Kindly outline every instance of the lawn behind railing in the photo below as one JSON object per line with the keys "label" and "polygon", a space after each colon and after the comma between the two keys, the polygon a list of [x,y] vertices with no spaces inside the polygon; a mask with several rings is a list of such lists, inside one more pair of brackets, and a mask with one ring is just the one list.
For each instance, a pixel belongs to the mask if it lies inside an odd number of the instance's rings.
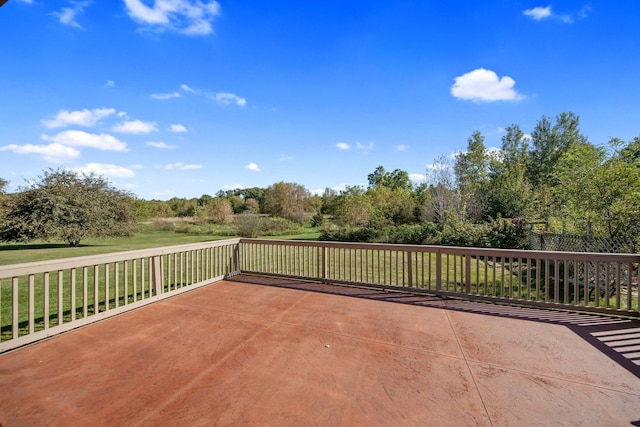
{"label": "lawn behind railing", "polygon": [[255,239],[230,239],[185,245],[5,266],[0,266],[0,352],[150,303],[239,273],[285,277],[330,283],[392,289],[452,297],[522,305],[532,305],[627,316],[638,316],[638,269],[640,255],[525,251],[435,246],[401,245]]}

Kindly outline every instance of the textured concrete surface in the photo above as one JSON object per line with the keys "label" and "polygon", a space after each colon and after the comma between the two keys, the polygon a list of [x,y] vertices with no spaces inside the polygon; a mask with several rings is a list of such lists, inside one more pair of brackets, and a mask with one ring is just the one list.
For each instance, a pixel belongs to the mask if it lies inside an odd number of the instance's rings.
{"label": "textured concrete surface", "polygon": [[5,426],[116,426],[303,425],[534,426],[611,426],[640,425],[640,322],[584,315],[456,301],[372,290],[239,276],[94,324],[0,356],[0,425]]}

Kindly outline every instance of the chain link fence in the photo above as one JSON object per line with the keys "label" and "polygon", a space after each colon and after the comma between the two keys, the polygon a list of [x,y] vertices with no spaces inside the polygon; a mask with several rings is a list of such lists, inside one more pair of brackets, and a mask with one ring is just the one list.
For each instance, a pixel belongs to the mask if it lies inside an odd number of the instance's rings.
{"label": "chain link fence", "polygon": [[638,245],[634,242],[630,242],[618,239],[613,239],[602,237],[593,237],[576,235],[549,233],[541,233],[531,230],[529,233],[529,243],[532,250],[553,251],[582,252],[611,253],[638,253]]}

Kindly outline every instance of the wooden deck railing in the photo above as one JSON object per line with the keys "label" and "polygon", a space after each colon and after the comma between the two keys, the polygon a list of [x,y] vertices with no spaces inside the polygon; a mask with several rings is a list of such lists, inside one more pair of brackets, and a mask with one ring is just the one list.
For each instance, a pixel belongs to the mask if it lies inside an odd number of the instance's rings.
{"label": "wooden deck railing", "polygon": [[237,254],[239,239],[203,243],[40,262],[4,266],[0,266],[0,352],[4,351],[139,307],[215,281],[237,272]]}
{"label": "wooden deck railing", "polygon": [[532,305],[639,317],[638,274],[640,255],[527,251],[434,246],[370,244],[306,241],[286,241],[255,239],[230,239],[222,241],[6,266],[0,268],[0,352],[4,351],[178,294],[238,273],[287,277],[313,281],[400,290],[444,296],[522,305]]}
{"label": "wooden deck railing", "polygon": [[240,245],[240,270],[244,273],[283,276],[326,282],[408,290],[451,297],[526,305],[533,305],[632,316],[639,316],[638,273],[640,254],[614,254],[510,250],[433,246],[254,240],[242,239]]}

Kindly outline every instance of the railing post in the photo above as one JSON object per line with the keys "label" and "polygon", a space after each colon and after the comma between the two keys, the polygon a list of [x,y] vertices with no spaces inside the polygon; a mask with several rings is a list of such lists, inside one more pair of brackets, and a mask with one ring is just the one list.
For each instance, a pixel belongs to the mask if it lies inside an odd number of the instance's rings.
{"label": "railing post", "polygon": [[153,262],[153,279],[154,289],[155,295],[159,295],[162,293],[163,283],[164,282],[162,264],[161,262],[163,257],[159,256],[152,256]]}
{"label": "railing post", "polygon": [[240,274],[240,247],[241,243],[237,243],[234,247],[233,256],[233,264],[232,269],[234,270],[230,273],[236,274]]}
{"label": "railing post", "polygon": [[441,291],[442,285],[442,254],[441,249],[438,249],[436,253],[436,289],[437,291]]}
{"label": "railing post", "polygon": [[465,256],[465,277],[466,293],[469,294],[471,293],[471,255],[467,254]]}

